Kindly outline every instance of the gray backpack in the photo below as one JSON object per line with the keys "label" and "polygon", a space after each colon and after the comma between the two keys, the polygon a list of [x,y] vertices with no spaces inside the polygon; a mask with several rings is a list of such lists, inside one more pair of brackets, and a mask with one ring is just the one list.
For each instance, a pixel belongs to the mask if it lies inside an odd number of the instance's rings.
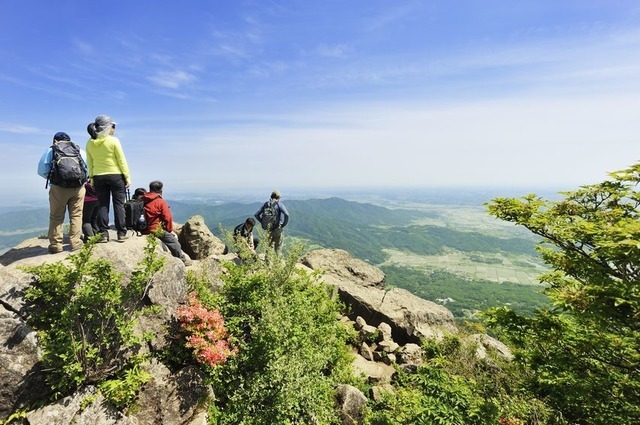
{"label": "gray backpack", "polygon": [[263,229],[267,230],[271,230],[277,227],[278,219],[278,214],[276,206],[277,202],[271,200],[264,203],[263,210],[261,217],[261,224]]}
{"label": "gray backpack", "polygon": [[87,180],[87,174],[85,170],[86,166],[80,152],[80,148],[74,143],[70,141],[59,141],[53,144],[52,149],[52,166],[48,178],[46,188],[49,183],[68,188],[73,188],[82,186]]}

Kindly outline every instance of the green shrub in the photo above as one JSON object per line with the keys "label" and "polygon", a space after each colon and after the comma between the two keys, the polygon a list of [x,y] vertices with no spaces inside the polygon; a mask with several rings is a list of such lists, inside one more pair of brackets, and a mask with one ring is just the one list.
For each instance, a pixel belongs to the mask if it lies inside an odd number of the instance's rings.
{"label": "green shrub", "polygon": [[486,314],[491,329],[515,346],[516,361],[528,369],[527,386],[571,423],[589,424],[640,423],[640,207],[640,162],[630,167],[610,174],[610,179],[563,194],[563,198],[556,201],[545,200],[533,194],[519,198],[497,198],[487,205],[489,212],[498,218],[523,226],[543,239],[539,247],[540,254],[551,270],[540,278],[549,285],[545,291],[552,307],[537,310],[531,317],[524,317],[506,308],[496,308]]}
{"label": "green shrub", "polygon": [[339,423],[334,406],[334,385],[351,379],[350,360],[346,344],[347,331],[337,319],[339,304],[330,297],[326,288],[304,272],[295,267],[301,252],[301,247],[292,247],[284,263],[277,257],[269,257],[268,263],[251,262],[240,265],[228,264],[224,287],[216,297],[202,296],[201,300],[214,299],[223,316],[231,337],[231,343],[239,352],[225,364],[210,372],[217,400],[209,409],[213,424],[266,424],[311,423],[326,424]]}
{"label": "green shrub", "polygon": [[116,378],[102,381],[99,385],[100,390],[107,400],[111,402],[116,408],[123,409],[131,404],[137,395],[141,386],[152,378],[151,374],[140,368],[138,364],[133,364],[132,366],[120,372]]}
{"label": "green shrub", "polygon": [[62,262],[24,268],[26,272],[33,274],[33,285],[26,290],[25,297],[29,304],[31,314],[28,323],[37,330],[41,342],[42,358],[47,374],[45,379],[54,392],[56,398],[70,393],[81,385],[100,382],[139,361],[132,357],[141,341],[133,335],[133,328],[137,316],[143,307],[142,302],[150,279],[165,263],[155,255],[156,238],[149,237],[144,257],[126,285],[121,282],[123,276],[115,271],[107,260],[90,258],[95,243],[88,243],[76,254],[69,255],[70,265]]}
{"label": "green shrub", "polygon": [[[373,405],[372,410],[367,419],[368,425],[433,424],[455,425],[508,423],[515,424],[540,424],[549,423],[549,409],[542,403],[523,390],[523,380],[518,365],[492,355],[485,359],[478,359],[475,353],[476,345],[464,342],[465,338],[460,335],[446,335],[441,341],[429,340],[424,342],[425,360],[415,373],[406,373],[400,370],[395,385],[395,394]],[[477,324],[470,324],[467,329],[477,331]],[[460,326],[463,331],[468,326]]]}

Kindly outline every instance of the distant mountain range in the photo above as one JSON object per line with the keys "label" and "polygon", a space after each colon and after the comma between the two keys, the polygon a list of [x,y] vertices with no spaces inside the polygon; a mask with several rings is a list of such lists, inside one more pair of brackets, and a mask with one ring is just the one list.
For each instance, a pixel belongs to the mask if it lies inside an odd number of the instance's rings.
{"label": "distant mountain range", "polygon": [[[333,197],[334,198],[284,201],[291,217],[285,232],[285,244],[299,239],[312,248],[318,247],[344,249],[356,257],[380,266],[389,259],[388,251],[401,252],[416,256],[445,256],[451,252],[460,253],[485,269],[505,255],[522,257],[536,261],[535,239],[514,231],[511,238],[478,229],[472,224],[463,229],[451,224],[443,225],[419,224],[431,221],[442,221],[442,215],[447,215],[447,206],[436,210],[401,208],[396,205],[392,208]],[[496,304],[514,303],[528,309],[543,302],[543,296],[535,293],[541,288],[509,282],[508,286],[499,281],[482,276],[471,277],[446,268],[446,264],[435,269],[424,266],[391,265],[381,266],[387,275],[389,284],[404,287],[426,299],[455,298],[456,304],[447,306],[458,316]],[[213,233],[222,238],[220,228],[229,231],[255,213],[261,206],[261,202],[212,204],[173,201],[169,200],[175,223],[183,223],[194,215],[201,215]],[[0,213],[0,253],[24,240],[47,232],[48,209],[32,209]],[[471,284],[475,290],[464,289]]]}
{"label": "distant mountain range", "polygon": [[[439,213],[409,209],[392,209],[370,204],[344,200],[340,198],[325,198],[327,199],[291,200],[284,202],[292,218],[286,230],[286,234],[326,248],[334,248],[345,249],[357,257],[375,264],[382,263],[388,256],[381,250],[388,248],[409,251],[416,254],[433,255],[441,253],[448,248],[466,252],[477,251],[495,252],[500,251],[523,253],[535,255],[534,244],[531,239],[517,237],[505,239],[476,232],[464,231],[440,226],[412,224],[414,220]],[[218,205],[194,205],[175,202],[170,205],[176,222],[183,222],[195,214],[202,215],[213,233],[219,234],[219,225],[230,230],[260,209],[261,203],[243,204],[234,203]]]}
{"label": "distant mountain range", "polygon": [[[386,258],[382,248],[405,250],[418,254],[431,255],[441,253],[446,247],[462,251],[502,251],[524,253],[535,255],[534,245],[530,239],[517,237],[506,239],[475,232],[463,231],[447,227],[412,224],[414,220],[437,213],[407,209],[392,209],[366,203],[350,201],[335,197],[326,199],[290,200],[284,202],[292,216],[285,234],[325,247],[345,249],[355,256],[375,264],[383,262]],[[182,223],[194,215],[202,215],[212,232],[220,236],[219,226],[229,230],[255,213],[262,203],[227,203],[218,205],[196,204],[174,201],[169,201],[175,222]],[[24,239],[47,233],[48,210],[40,208],[0,213],[0,249],[11,248]]]}

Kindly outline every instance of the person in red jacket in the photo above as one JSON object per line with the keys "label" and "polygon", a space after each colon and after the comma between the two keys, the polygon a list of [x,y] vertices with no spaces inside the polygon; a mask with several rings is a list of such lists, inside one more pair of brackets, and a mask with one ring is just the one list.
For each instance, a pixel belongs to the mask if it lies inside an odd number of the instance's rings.
{"label": "person in red jacket", "polygon": [[148,234],[155,233],[158,228],[164,229],[161,233],[157,234],[159,239],[165,244],[173,256],[181,259],[187,265],[191,264],[191,260],[182,250],[177,237],[173,232],[173,223],[171,211],[167,203],[162,197],[163,187],[163,183],[159,181],[152,181],[149,185],[149,191],[142,195],[147,223],[147,228],[142,234]]}

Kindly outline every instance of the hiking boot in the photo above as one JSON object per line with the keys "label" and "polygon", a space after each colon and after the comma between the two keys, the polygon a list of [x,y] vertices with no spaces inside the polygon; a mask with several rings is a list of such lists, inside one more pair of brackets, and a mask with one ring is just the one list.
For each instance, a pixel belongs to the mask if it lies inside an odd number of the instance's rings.
{"label": "hiking boot", "polygon": [[59,253],[63,251],[63,249],[62,247],[54,246],[49,246],[48,249],[48,253],[50,254],[54,254]]}
{"label": "hiking boot", "polygon": [[101,239],[97,242],[102,243],[108,243],[109,241],[109,237],[107,233],[103,233]]}
{"label": "hiking boot", "polygon": [[117,238],[117,242],[123,243],[121,242],[123,242],[129,238],[129,236],[125,234],[126,235],[119,235]]}
{"label": "hiking boot", "polygon": [[77,245],[79,246],[71,246],[70,249],[72,252],[80,250],[83,246],[81,245]]}

